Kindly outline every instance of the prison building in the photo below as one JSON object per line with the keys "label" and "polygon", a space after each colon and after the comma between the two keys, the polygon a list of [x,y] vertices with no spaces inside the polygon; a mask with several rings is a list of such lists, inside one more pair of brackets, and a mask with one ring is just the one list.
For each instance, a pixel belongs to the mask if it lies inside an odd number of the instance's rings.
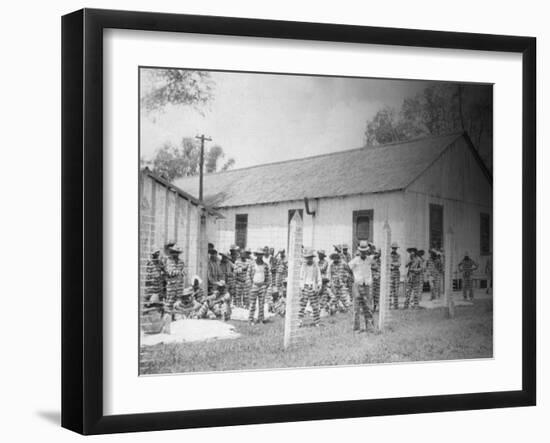
{"label": "prison building", "polygon": [[[151,172],[147,167],[140,171],[139,188],[140,207],[139,212],[140,246],[140,274],[142,281],[145,277],[145,268],[152,252],[157,249],[163,250],[165,244],[170,241],[174,241],[183,251],[180,258],[184,260],[187,282],[195,274],[201,276],[206,273],[207,246],[206,237],[208,231],[213,231],[216,218],[220,216],[217,212],[204,206],[193,196]],[[143,290],[144,284],[139,286]]]}
{"label": "prison building", "polygon": [[[297,210],[304,219],[304,246],[332,251],[335,244],[347,243],[354,250],[360,240],[371,240],[377,245],[382,244],[384,222],[388,221],[393,241],[398,241],[404,256],[406,247],[413,246],[423,249],[443,246],[448,230],[452,227],[456,246],[452,254],[455,265],[466,251],[483,267],[492,249],[492,177],[464,132],[372,147],[368,147],[209,174],[204,177],[205,202],[217,209],[224,217],[211,224],[207,239],[223,251],[233,242],[242,247],[272,246],[277,249],[287,248],[290,219]],[[190,193],[197,193],[199,181],[195,176],[174,181],[176,186]]]}

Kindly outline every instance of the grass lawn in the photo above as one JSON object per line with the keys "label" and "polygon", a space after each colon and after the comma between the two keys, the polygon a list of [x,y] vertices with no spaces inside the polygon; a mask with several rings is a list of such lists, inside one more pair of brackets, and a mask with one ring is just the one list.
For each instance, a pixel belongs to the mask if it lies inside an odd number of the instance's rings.
{"label": "grass lawn", "polygon": [[304,327],[298,343],[286,352],[283,348],[283,318],[273,317],[264,325],[249,325],[245,322],[235,321],[231,322],[242,336],[237,339],[196,343],[161,344],[147,348],[147,359],[151,361],[142,371],[146,374],[174,373],[315,366],[458,359],[489,358],[493,356],[493,316],[491,299],[474,300],[474,306],[457,306],[455,319],[446,319],[444,308],[391,311],[392,324],[383,332],[353,333],[352,328],[352,318],[350,313],[322,318],[322,328]]}

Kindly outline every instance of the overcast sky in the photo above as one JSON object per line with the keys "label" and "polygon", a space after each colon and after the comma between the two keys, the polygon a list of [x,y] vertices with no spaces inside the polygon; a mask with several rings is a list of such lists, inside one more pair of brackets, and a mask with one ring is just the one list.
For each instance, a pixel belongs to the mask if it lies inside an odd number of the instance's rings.
{"label": "overcast sky", "polygon": [[364,79],[218,72],[211,72],[215,84],[214,99],[203,110],[204,116],[191,106],[169,106],[163,114],[155,115],[154,119],[142,112],[141,131],[141,155],[143,159],[151,159],[156,149],[166,142],[179,143],[182,137],[192,137],[203,133],[214,140],[209,145],[216,144],[222,146],[227,156],[235,158],[235,168],[356,148],[364,145],[364,133],[367,121],[384,105],[400,107],[403,100],[428,86],[427,82],[393,80]]}

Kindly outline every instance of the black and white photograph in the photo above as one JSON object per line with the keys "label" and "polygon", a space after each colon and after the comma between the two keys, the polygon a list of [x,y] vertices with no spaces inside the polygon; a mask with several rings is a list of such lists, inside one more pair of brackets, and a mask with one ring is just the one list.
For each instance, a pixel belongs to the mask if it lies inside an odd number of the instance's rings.
{"label": "black and white photograph", "polygon": [[493,228],[493,84],[206,70],[173,67],[141,66],[139,70],[139,271],[140,375],[253,370],[476,359],[493,358],[492,232]]}

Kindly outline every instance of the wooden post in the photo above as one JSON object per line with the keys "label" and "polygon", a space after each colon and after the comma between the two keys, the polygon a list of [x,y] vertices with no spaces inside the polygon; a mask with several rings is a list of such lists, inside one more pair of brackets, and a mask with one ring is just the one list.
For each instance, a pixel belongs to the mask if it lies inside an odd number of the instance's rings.
{"label": "wooden post", "polygon": [[190,264],[190,244],[191,246],[190,237],[191,213],[191,203],[186,199],[184,204],[182,201],[182,206],[185,207],[186,214],[185,231],[185,243],[184,247],[185,259],[186,266],[188,267],[188,271],[185,277],[185,284],[188,285],[192,276],[189,275],[189,270],[191,269]]}
{"label": "wooden post", "polygon": [[454,231],[449,226],[445,240],[444,252],[445,270],[444,278],[445,288],[444,296],[445,298],[445,304],[447,308],[447,314],[448,318],[454,318],[455,314],[455,307],[453,297],[453,280],[452,276],[453,266],[454,240]]}
{"label": "wooden post", "polygon": [[381,249],[381,265],[379,305],[379,319],[378,326],[379,330],[383,330],[386,326],[390,300],[389,299],[390,271],[390,264],[391,260],[390,256],[391,250],[391,229],[387,220],[386,220],[383,227],[383,243]]}
{"label": "wooden post", "polygon": [[206,234],[206,211],[199,207],[199,243],[198,247],[199,255],[199,274],[203,282],[203,287],[206,294],[208,291],[208,259],[209,261],[208,252]]}
{"label": "wooden post", "polygon": [[299,275],[300,269],[299,265],[301,257],[301,247],[303,240],[303,221],[298,211],[295,211],[290,223],[288,262],[287,290],[284,335],[284,349],[288,349],[296,335],[299,324],[298,317],[300,293],[299,282]]}

